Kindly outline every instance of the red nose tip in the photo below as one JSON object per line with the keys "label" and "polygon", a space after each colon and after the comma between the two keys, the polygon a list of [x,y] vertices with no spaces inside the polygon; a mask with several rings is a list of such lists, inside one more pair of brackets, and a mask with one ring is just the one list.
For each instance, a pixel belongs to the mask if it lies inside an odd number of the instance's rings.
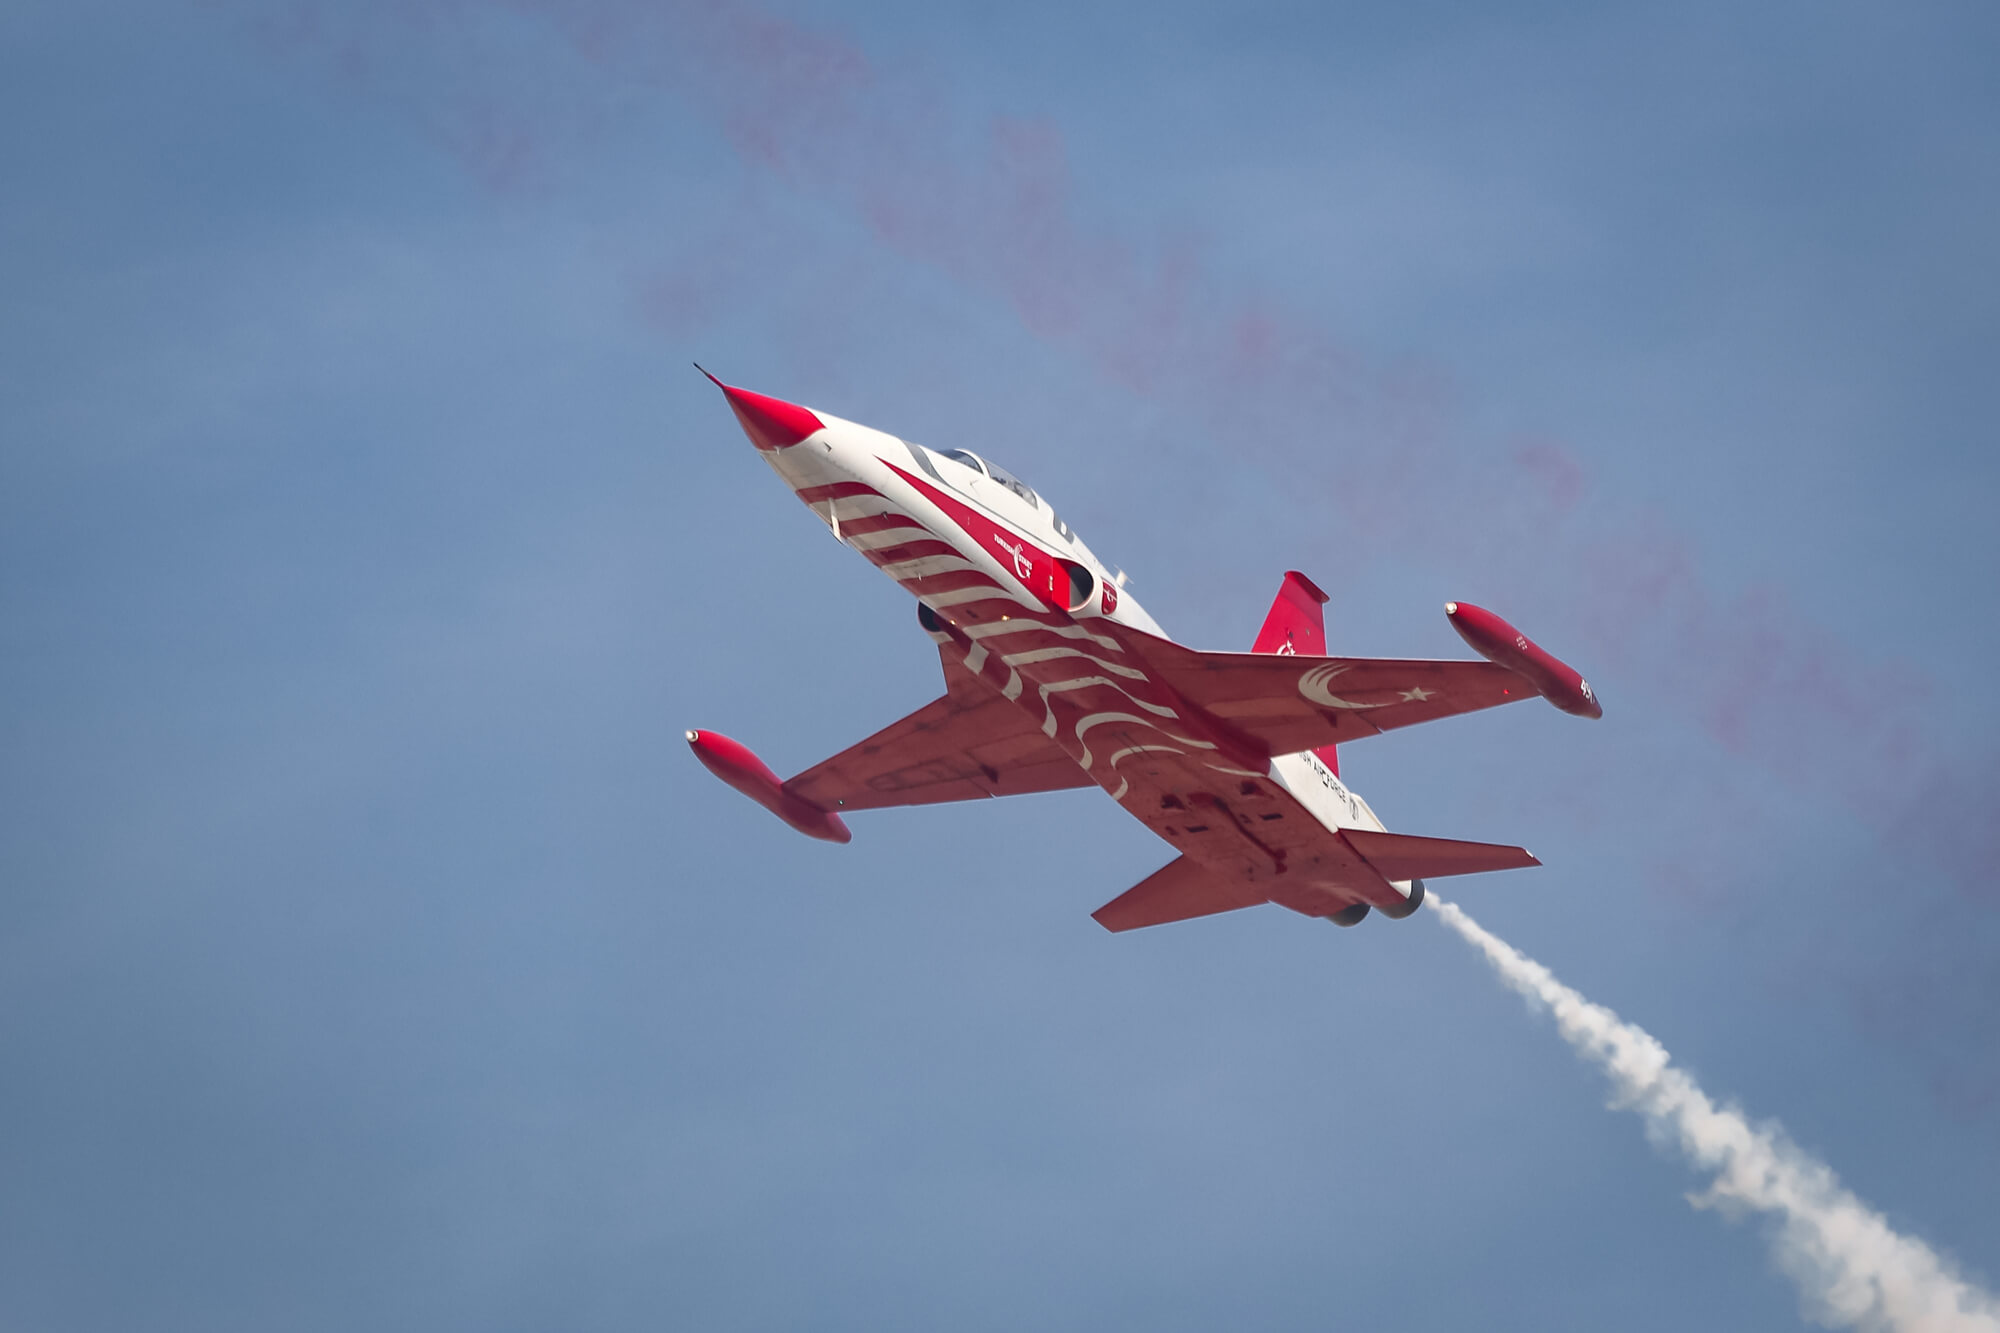
{"label": "red nose tip", "polygon": [[773,451],[797,444],[823,428],[823,423],[809,410],[785,401],[726,385],[697,365],[697,369],[721,389],[749,439],[760,450]]}

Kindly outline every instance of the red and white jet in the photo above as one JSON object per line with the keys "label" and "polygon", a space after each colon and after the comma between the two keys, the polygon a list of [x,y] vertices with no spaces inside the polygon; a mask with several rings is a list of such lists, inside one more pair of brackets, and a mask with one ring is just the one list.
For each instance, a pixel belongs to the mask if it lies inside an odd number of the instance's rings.
{"label": "red and white jet", "polygon": [[1093,914],[1113,932],[1268,903],[1351,927],[1373,910],[1404,919],[1424,902],[1424,878],[1539,865],[1519,847],[1393,834],[1338,776],[1337,745],[1390,730],[1540,695],[1565,712],[1597,718],[1603,710],[1584,678],[1491,613],[1462,602],[1445,605],[1452,626],[1486,661],[1445,661],[1327,657],[1320,590],[1301,573],[1288,572],[1251,653],[1197,652],[1173,643],[1041,497],[1006,471],[961,449],[940,453],[859,424],[715,381],[759,454],[838,537],[913,594],[942,659],[945,694],[865,740],[783,782],[741,744],[710,731],[687,732],[694,754],[715,774],[812,838],[848,842],[843,812],[1097,786],[1181,853],[1175,860]]}

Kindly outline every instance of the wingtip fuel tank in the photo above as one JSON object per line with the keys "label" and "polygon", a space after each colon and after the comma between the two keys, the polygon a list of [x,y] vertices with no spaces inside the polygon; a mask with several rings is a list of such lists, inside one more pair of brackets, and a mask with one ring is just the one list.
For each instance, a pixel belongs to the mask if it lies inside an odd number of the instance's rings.
{"label": "wingtip fuel tank", "polygon": [[1579,672],[1537,645],[1500,616],[1469,603],[1450,602],[1444,607],[1448,618],[1459,636],[1479,654],[1526,677],[1553,706],[1572,715],[1601,718],[1604,709],[1591,687]]}
{"label": "wingtip fuel tank", "polygon": [[853,835],[839,816],[787,791],[778,777],[748,748],[726,736],[702,730],[688,730],[685,737],[697,758],[717,777],[771,811],[791,827],[816,839],[847,844]]}

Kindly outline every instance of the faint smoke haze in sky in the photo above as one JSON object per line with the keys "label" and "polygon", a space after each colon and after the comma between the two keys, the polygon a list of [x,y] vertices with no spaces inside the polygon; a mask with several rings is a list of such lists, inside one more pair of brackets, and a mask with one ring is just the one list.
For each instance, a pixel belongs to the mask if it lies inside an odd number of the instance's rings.
{"label": "faint smoke haze in sky", "polygon": [[[1984,1033],[2000,1010],[2000,985],[1986,959],[1987,916],[1939,931],[1938,872],[1957,892],[1960,913],[1991,913],[2000,862],[2000,760],[1952,732],[1951,702],[1921,670],[1814,620],[1781,588],[1724,586],[1695,537],[1652,508],[1602,493],[1582,460],[1556,438],[1489,439],[1465,422],[1441,376],[1372,362],[1322,321],[1258,292],[1202,260],[1199,246],[1090,221],[1057,125],[982,112],[938,74],[906,62],[887,70],[854,43],[733,0],[278,0],[212,0],[238,14],[267,51],[324,65],[344,87],[393,108],[499,194],[557,190],[600,140],[691,112],[718,131],[759,178],[864,225],[885,249],[1007,306],[1027,330],[1175,418],[1187,448],[1218,440],[1265,472],[1293,521],[1338,529],[1343,548],[1381,548],[1442,571],[1476,571],[1500,608],[1578,662],[1614,700],[1641,689],[1735,757],[1684,788],[1679,879],[1737,887],[1735,788],[1756,788],[1763,773],[1866,824],[1910,867],[1891,910],[1931,922],[1921,968],[1880,949],[1841,975],[1864,1022],[1907,1050],[1921,1050],[1941,1096],[1973,1114],[1992,1106],[2000,1071]],[[632,256],[634,310],[702,313],[787,295],[755,289],[754,240],[781,225],[748,204],[718,250]],[[1826,911],[1882,910],[1881,885],[1833,883]],[[1661,886],[1677,880],[1663,853]]]}
{"label": "faint smoke haze in sky", "polygon": [[[1574,608],[1563,641],[1601,675],[1646,683],[1726,749],[1803,791],[1832,798],[1900,840],[1922,819],[1924,836],[1901,845],[1936,862],[1966,894],[1990,897],[2000,838],[1992,820],[1929,818],[1925,811],[1987,808],[2000,775],[1956,755],[1935,726],[1934,688],[1912,664],[1870,658],[1800,612],[1778,588],[1716,591],[1694,541],[1654,513],[1595,495],[1585,466],[1556,440],[1486,441],[1454,422],[1448,394],[1424,373],[1375,367],[1323,327],[1256,294],[1237,291],[1166,237],[1131,241],[1081,223],[1062,133],[1052,124],[1008,117],[980,121],[916,70],[888,77],[854,44],[731,0],[705,4],[622,0],[417,0],[339,5],[301,1],[257,10],[253,26],[273,48],[328,57],[341,79],[400,104],[476,176],[501,190],[541,177],[548,164],[660,98],[712,116],[743,159],[785,184],[857,216],[887,248],[1006,301],[1030,332],[1079,354],[1111,381],[1185,415],[1195,437],[1231,440],[1305,510],[1337,512],[1347,533],[1447,568],[1488,570],[1504,586],[1539,588],[1543,603]],[[711,307],[710,276],[663,271],[634,300]],[[509,63],[525,57],[571,67],[525,83]]]}
{"label": "faint smoke haze in sky", "polygon": [[1948,1263],[1921,1241],[1895,1232],[1884,1218],[1841,1185],[1833,1171],[1792,1142],[1775,1122],[1753,1125],[1738,1109],[1717,1106],[1651,1035],[1556,980],[1549,970],[1482,928],[1458,907],[1433,896],[1430,902],[1443,922],[1480,951],[1508,986],[1553,1015],[1560,1034],[1580,1056],[1604,1071],[1613,1088],[1612,1107],[1640,1114],[1655,1145],[1676,1148],[1694,1168],[1714,1175],[1709,1187],[1689,1202],[1733,1216],[1756,1212],[1772,1220],[1775,1261],[1800,1289],[1804,1315],[1825,1326],[1878,1333],[2000,1333],[2000,1299],[1956,1275]]}

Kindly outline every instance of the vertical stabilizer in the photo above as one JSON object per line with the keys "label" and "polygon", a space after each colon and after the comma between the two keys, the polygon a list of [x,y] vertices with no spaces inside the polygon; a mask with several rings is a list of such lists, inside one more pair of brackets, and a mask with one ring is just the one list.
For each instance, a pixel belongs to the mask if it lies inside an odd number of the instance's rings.
{"label": "vertical stabilizer", "polygon": [[1314,656],[1327,656],[1322,607],[1328,600],[1327,595],[1305,576],[1297,571],[1289,571],[1251,650],[1256,653],[1283,653]]}
{"label": "vertical stabilizer", "polygon": [[[1323,608],[1329,597],[1306,576],[1296,571],[1288,571],[1252,649],[1253,653],[1292,654],[1322,657],[1327,655]],[[1339,770],[1336,746],[1328,745],[1312,752],[1337,776]]]}

